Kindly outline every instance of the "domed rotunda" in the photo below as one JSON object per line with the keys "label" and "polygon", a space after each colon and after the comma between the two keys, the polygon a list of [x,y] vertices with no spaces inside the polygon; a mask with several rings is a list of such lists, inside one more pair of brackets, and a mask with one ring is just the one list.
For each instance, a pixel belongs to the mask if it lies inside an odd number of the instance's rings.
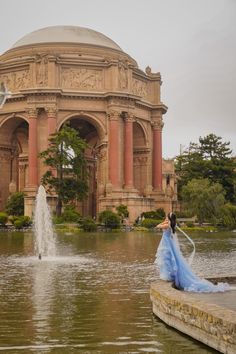
{"label": "domed rotunda", "polygon": [[89,171],[89,197],[77,206],[82,215],[90,215],[94,217],[104,209],[115,210],[116,206],[123,204],[127,205],[131,222],[142,212],[160,208],[171,209],[176,200],[175,182],[173,165],[162,161],[162,141],[163,115],[167,110],[160,97],[161,78],[160,73],[153,73],[148,66],[145,72],[140,70],[135,60],[126,53],[112,40],[103,34],[91,29],[73,26],[54,26],[37,30],[18,40],[10,49],[0,56],[0,83],[4,83],[11,94],[0,111],[0,210],[4,210],[8,196],[15,191],[25,191],[25,214],[31,216],[36,193],[42,176],[46,172],[46,167],[38,155],[48,147],[48,139],[51,134],[61,129],[65,123],[78,130],[81,137],[87,141],[89,147],[85,154]]}

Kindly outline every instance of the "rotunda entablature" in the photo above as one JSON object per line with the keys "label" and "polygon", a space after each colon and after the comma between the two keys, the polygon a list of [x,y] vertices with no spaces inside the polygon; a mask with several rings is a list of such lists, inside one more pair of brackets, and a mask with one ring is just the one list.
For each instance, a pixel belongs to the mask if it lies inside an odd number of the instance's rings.
{"label": "rotunda entablature", "polygon": [[[145,72],[139,68],[135,60],[126,53],[112,40],[101,33],[86,28],[69,26],[55,26],[41,29],[25,36],[14,44],[9,50],[0,56],[0,82],[4,82],[12,94],[12,99],[17,95],[21,94],[21,100],[29,96],[43,93],[50,94],[55,92],[56,97],[68,95],[94,97],[108,101],[110,97],[131,98],[135,104],[141,104],[150,109],[161,104],[160,97],[161,78],[160,73],[152,73],[151,67],[147,67]],[[165,106],[163,112],[167,110]]]}

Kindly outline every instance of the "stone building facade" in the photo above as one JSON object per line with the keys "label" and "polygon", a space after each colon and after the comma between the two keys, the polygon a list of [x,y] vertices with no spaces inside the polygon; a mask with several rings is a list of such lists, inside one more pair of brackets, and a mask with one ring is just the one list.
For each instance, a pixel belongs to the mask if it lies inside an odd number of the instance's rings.
{"label": "stone building facade", "polygon": [[90,147],[86,153],[90,175],[88,199],[79,205],[80,211],[85,215],[95,215],[105,209],[113,209],[120,204],[126,204],[130,212],[130,219],[134,220],[141,212],[163,207],[168,211],[176,201],[176,184],[172,161],[162,161],[162,142],[163,116],[168,108],[160,101],[161,73],[153,73],[148,66],[144,72],[140,70],[135,60],[126,53],[113,41],[101,33],[86,28],[65,26],[55,26],[41,29],[27,35],[21,39],[9,50],[0,56],[0,82],[4,82],[12,94],[0,111],[0,210],[4,209],[9,194],[15,191],[25,191],[25,214],[31,215],[38,186],[45,167],[38,157],[39,153],[47,148],[49,136],[63,126],[66,122],[79,131],[81,137],[87,140]]}

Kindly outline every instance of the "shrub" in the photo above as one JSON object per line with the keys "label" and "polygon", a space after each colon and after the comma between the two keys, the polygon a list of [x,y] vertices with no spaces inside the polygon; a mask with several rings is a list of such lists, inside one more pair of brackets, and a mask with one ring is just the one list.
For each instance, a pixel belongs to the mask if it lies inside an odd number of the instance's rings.
{"label": "shrub", "polygon": [[105,227],[112,228],[110,229],[115,229],[119,228],[120,224],[120,219],[118,215],[109,210],[105,210],[99,214],[99,221],[105,225]]}
{"label": "shrub", "polygon": [[20,220],[23,222],[23,226],[30,226],[32,222],[30,217],[28,216],[20,216],[19,219]]}
{"label": "shrub", "polygon": [[22,228],[24,223],[23,220],[18,219],[14,221],[14,225],[16,229],[21,229]]}
{"label": "shrub", "polygon": [[0,214],[0,224],[5,226],[6,222],[7,224],[8,219],[8,215],[6,213],[2,212]]}
{"label": "shrub", "polygon": [[141,226],[149,229],[153,228],[158,224],[162,222],[163,220],[154,219],[150,218],[146,218],[148,219],[144,219],[141,224]]}
{"label": "shrub", "polygon": [[129,216],[129,212],[126,205],[120,204],[120,205],[116,207],[116,210],[122,221],[123,218],[127,218]]}
{"label": "shrub", "polygon": [[53,223],[56,224],[63,224],[64,221],[63,216],[54,216],[53,219]]}
{"label": "shrub", "polygon": [[18,216],[10,215],[8,218],[8,222],[9,220],[12,224],[13,226],[14,224],[14,223],[18,218]]}
{"label": "shrub", "polygon": [[79,213],[73,210],[65,210],[62,215],[63,221],[68,222],[74,222],[76,223],[80,221],[81,219],[81,217]]}
{"label": "shrub", "polygon": [[8,214],[9,215],[14,215],[19,216],[24,214],[24,193],[20,192],[16,192],[12,194],[9,196],[6,206],[6,211]]}
{"label": "shrub", "polygon": [[163,208],[159,208],[154,211],[143,212],[142,215],[146,219],[154,219],[156,220],[161,219],[165,217],[165,212]]}
{"label": "shrub", "polygon": [[88,217],[84,218],[81,222],[81,226],[84,231],[90,232],[95,231],[97,230],[97,226],[94,220],[90,217]]}
{"label": "shrub", "polygon": [[192,222],[186,222],[186,226],[190,228],[193,227],[194,227],[194,223]]}
{"label": "shrub", "polygon": [[227,228],[232,229],[236,227],[236,206],[235,206],[231,204],[225,204],[221,209],[220,217],[218,221],[218,224],[222,226]]}
{"label": "shrub", "polygon": [[29,216],[21,216],[19,217],[14,219],[13,224],[17,230],[18,229],[19,229],[23,227],[27,227],[27,226],[31,225],[31,220]]}

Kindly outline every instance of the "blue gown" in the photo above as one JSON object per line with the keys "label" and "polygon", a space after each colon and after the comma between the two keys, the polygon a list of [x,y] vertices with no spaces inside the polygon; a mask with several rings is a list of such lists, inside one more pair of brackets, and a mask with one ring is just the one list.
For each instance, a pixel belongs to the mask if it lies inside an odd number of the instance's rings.
{"label": "blue gown", "polygon": [[171,228],[167,228],[169,229],[164,230],[162,238],[157,250],[155,264],[159,265],[160,275],[161,280],[171,281],[175,283],[176,288],[186,291],[193,292],[223,292],[230,289],[230,286],[226,283],[219,283],[216,285],[207,280],[199,278],[192,270],[190,266],[185,259],[182,254],[180,250],[176,235],[173,235]]}

